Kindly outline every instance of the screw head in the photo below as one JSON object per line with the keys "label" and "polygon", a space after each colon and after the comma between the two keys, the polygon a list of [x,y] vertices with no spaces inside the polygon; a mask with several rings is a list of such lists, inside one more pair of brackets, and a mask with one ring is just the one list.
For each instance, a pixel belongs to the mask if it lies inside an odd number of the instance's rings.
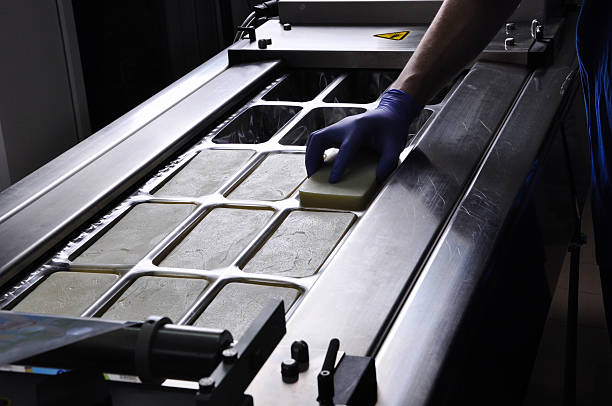
{"label": "screw head", "polygon": [[203,378],[202,378],[198,381],[199,387],[200,392],[205,393],[211,393],[215,386],[215,380],[209,377],[205,377]]}
{"label": "screw head", "polygon": [[506,27],[505,25],[506,31],[511,31],[516,29],[516,27],[515,23],[511,22],[507,23],[506,22]]}
{"label": "screw head", "polygon": [[297,362],[293,359],[287,359],[281,363],[281,374],[283,382],[288,383],[294,383],[298,380],[299,376],[299,372]]}
{"label": "screw head", "polygon": [[515,41],[514,37],[509,37],[505,39],[505,45],[506,47],[513,46],[515,45]]}
{"label": "screw head", "polygon": [[238,358],[238,354],[236,350],[232,348],[228,348],[222,351],[222,353],[223,363],[231,363],[235,362]]}
{"label": "screw head", "polygon": [[538,40],[542,40],[544,35],[544,27],[541,25],[540,25],[536,27],[535,32],[535,39]]}

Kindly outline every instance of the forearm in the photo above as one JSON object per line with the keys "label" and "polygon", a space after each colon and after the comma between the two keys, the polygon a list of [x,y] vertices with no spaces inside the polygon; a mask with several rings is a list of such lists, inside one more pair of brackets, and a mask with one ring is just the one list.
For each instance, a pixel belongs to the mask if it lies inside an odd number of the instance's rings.
{"label": "forearm", "polygon": [[435,94],[438,89],[446,83],[459,71],[475,58],[490,41],[520,2],[520,0],[446,0],[401,74],[392,87],[402,90],[410,95],[423,106]]}

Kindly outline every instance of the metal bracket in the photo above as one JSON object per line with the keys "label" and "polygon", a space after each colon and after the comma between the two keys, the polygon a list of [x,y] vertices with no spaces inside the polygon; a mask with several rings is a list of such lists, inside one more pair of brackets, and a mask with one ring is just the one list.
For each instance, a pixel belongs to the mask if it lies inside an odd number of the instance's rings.
{"label": "metal bracket", "polygon": [[533,39],[533,43],[529,49],[528,56],[528,66],[532,68],[537,68],[549,65],[553,61],[554,53],[554,47],[553,38],[544,38],[544,26],[538,19],[534,19],[531,24],[530,30],[530,34]]}
{"label": "metal bracket", "polygon": [[246,32],[248,36],[250,42],[255,42],[256,40],[256,31],[255,27],[243,26],[238,26],[237,29],[238,32]]}

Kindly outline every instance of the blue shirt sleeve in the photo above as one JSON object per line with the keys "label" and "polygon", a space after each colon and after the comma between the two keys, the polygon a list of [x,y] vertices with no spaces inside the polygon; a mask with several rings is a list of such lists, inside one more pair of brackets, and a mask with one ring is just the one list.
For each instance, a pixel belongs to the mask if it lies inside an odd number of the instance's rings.
{"label": "blue shirt sleeve", "polygon": [[603,268],[612,269],[612,182],[611,178],[612,148],[612,0],[584,0],[577,26],[576,44],[585,102],[588,129],[590,140],[592,160],[592,200],[597,262]]}

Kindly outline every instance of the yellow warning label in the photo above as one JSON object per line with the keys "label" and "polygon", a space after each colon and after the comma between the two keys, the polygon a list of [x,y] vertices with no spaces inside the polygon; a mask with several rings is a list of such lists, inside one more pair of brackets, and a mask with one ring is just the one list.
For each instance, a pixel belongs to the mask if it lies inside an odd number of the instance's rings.
{"label": "yellow warning label", "polygon": [[385,39],[395,40],[397,41],[402,40],[411,33],[407,30],[405,31],[396,32],[388,33],[376,34],[373,36]]}

